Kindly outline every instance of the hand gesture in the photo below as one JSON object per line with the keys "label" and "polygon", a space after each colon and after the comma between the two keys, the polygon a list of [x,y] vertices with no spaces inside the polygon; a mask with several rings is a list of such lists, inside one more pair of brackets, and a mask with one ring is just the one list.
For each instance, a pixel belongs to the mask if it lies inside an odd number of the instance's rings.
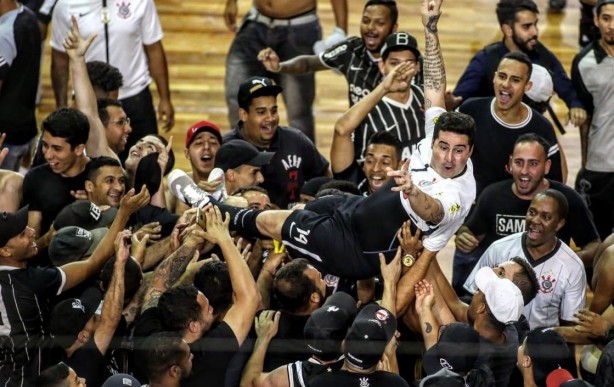
{"label": "hand gesture", "polygon": [[385,284],[389,284],[396,285],[400,279],[401,271],[401,250],[399,247],[393,259],[387,264],[384,254],[381,253],[379,254],[381,275]]}
{"label": "hand gesture", "polygon": [[152,222],[142,226],[135,234],[140,239],[147,235],[150,240],[160,240],[161,236],[162,227],[159,222]]}
{"label": "hand gesture", "polygon": [[[162,128],[165,132],[169,132],[173,127],[175,122],[174,115],[174,108],[170,100],[164,99],[159,102],[157,109],[157,118],[158,122],[162,124]],[[169,146],[172,142],[172,136],[170,141],[169,139]]]}
{"label": "hand gesture", "polygon": [[64,40],[63,45],[65,49],[68,56],[73,59],[80,57],[84,57],[87,50],[96,37],[95,33],[86,39],[84,39],[81,37],[77,21],[75,16],[71,16],[72,28],[68,35]]}
{"label": "hand gesture", "polygon": [[237,31],[236,19],[238,11],[237,8],[237,0],[227,0],[225,9],[223,14],[225,23],[228,29],[233,32]]}
{"label": "hand gesture", "polygon": [[423,279],[414,286],[415,294],[416,295],[415,304],[416,312],[419,314],[426,310],[430,310],[434,303],[434,293],[431,285],[427,279]]}
{"label": "hand gesture", "polygon": [[201,251],[207,241],[204,230],[202,228],[199,224],[194,224],[189,226],[188,226],[180,236],[183,237],[182,242],[187,245],[193,247],[195,247]]}
{"label": "hand gesture", "polygon": [[578,318],[578,325],[575,326],[574,330],[581,333],[586,333],[594,337],[605,337],[608,330],[611,326],[607,320],[599,314],[583,309],[574,314],[575,317]]}
{"label": "hand gesture", "polygon": [[221,212],[217,206],[213,206],[213,207],[207,210],[205,214],[206,220],[206,226],[205,237],[209,242],[217,244],[225,238],[230,238],[229,229],[230,215],[226,213],[226,217],[222,216]]}
{"label": "hand gesture", "polygon": [[129,244],[132,233],[128,230],[123,230],[117,234],[114,243],[115,252],[116,258],[116,262],[126,262],[130,255],[130,249]]}
{"label": "hand gesture", "polygon": [[409,221],[404,222],[399,231],[397,235],[397,239],[398,239],[403,252],[407,254],[412,254],[416,259],[423,248],[421,237],[421,231],[418,227],[415,234],[411,234],[411,221],[407,220]]}
{"label": "hand gesture", "polygon": [[422,7],[421,11],[422,15],[422,22],[425,27],[432,32],[437,32],[437,23],[441,15],[441,5],[444,0],[422,0]]}
{"label": "hand gesture", "polygon": [[135,189],[133,188],[128,191],[121,200],[119,209],[126,211],[130,215],[131,215],[147,205],[150,200],[150,195],[145,185],[143,185],[139,193],[135,195]]}
{"label": "hand gesture", "polygon": [[277,334],[278,330],[280,317],[281,313],[279,311],[269,310],[264,310],[259,316],[255,318],[255,328],[258,338],[264,338],[270,340]]}
{"label": "hand gesture", "polygon": [[466,227],[461,229],[455,238],[455,243],[457,248],[461,251],[465,253],[469,253],[475,249],[479,245],[479,241],[471,231]]}
{"label": "hand gesture", "polygon": [[167,146],[159,153],[157,160],[157,162],[161,169],[163,175],[165,171],[169,160],[169,153],[172,148],[173,136],[170,136],[168,142]]}
{"label": "hand gesture", "polygon": [[281,69],[280,60],[278,56],[274,50],[270,48],[265,48],[259,52],[257,58],[263,65],[267,71],[275,73],[279,72]]}
{"label": "hand gesture", "polygon": [[412,62],[404,62],[399,64],[387,75],[382,84],[384,88],[387,92],[395,92],[404,91],[408,89],[411,81],[417,70],[416,64]]}
{"label": "hand gesture", "polygon": [[131,254],[135,259],[138,262],[142,265],[144,261],[146,253],[147,244],[150,238],[149,234],[141,234],[137,233],[132,234],[131,239],[132,244],[131,249]]}
{"label": "hand gesture", "polygon": [[407,195],[411,195],[413,190],[414,186],[413,182],[411,178],[410,165],[410,161],[408,158],[403,164],[400,170],[393,170],[388,167],[387,170],[387,176],[393,177],[397,186],[391,188],[392,191],[399,192],[403,192]]}
{"label": "hand gesture", "polygon": [[251,254],[251,244],[248,243],[243,246],[243,239],[239,237],[236,241],[235,245],[237,249],[240,253],[244,260],[248,260]]}
{"label": "hand gesture", "polygon": [[[9,150],[8,148],[5,148],[0,151],[0,166],[4,161],[4,160],[8,154]],[[0,133],[0,148],[1,148],[6,138],[6,133]]]}

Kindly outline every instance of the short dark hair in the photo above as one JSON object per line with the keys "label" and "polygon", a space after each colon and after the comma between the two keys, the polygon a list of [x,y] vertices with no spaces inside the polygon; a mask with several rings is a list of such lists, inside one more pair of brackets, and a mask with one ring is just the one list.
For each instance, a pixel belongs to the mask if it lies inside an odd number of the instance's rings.
{"label": "short dark hair", "polygon": [[386,131],[378,131],[370,136],[367,145],[367,147],[372,144],[375,145],[386,145],[394,147],[396,154],[397,158],[401,161],[402,153],[402,145],[398,138]]}
{"label": "short dark hair", "polygon": [[368,0],[365,4],[363,11],[369,6],[380,5],[387,7],[389,9],[392,25],[397,24],[398,18],[398,10],[397,5],[395,0]]}
{"label": "short dark hair", "polygon": [[557,203],[558,213],[560,219],[566,219],[568,215],[569,209],[569,205],[567,200],[565,196],[559,191],[555,189],[549,188],[539,193],[534,197],[534,201],[537,197],[544,196],[554,199]]}
{"label": "short dark hair", "polygon": [[537,14],[539,13],[538,8],[536,4],[533,0],[502,0],[497,4],[496,11],[497,17],[500,27],[504,24],[512,26],[516,19],[516,14],[521,11],[527,10]]}
{"label": "short dark hair", "polygon": [[109,114],[107,108],[109,106],[114,106],[120,108],[124,107],[120,101],[115,99],[109,98],[97,98],[98,110],[98,115],[101,121],[105,127],[109,124],[109,118],[110,120]]}
{"label": "short dark hair", "polygon": [[298,258],[293,260],[278,270],[274,278],[273,291],[274,296],[280,304],[281,308],[291,313],[301,312],[307,308],[311,294],[317,291],[315,284],[305,273],[309,266],[308,260],[302,258]]}
{"label": "short dark hair", "polygon": [[199,320],[201,308],[197,301],[198,289],[192,285],[182,285],[166,290],[160,297],[158,307],[161,317],[163,329],[170,331],[175,331],[181,333],[185,332],[190,322]]}
{"label": "short dark hair", "polygon": [[512,281],[520,290],[523,297],[524,304],[525,306],[534,299],[538,292],[539,286],[535,271],[527,260],[517,256],[511,258],[510,261],[514,262],[522,267],[522,271],[514,274]]}
{"label": "short dark hair", "polygon": [[550,147],[549,143],[546,139],[539,135],[535,133],[531,132],[532,133],[526,133],[518,137],[514,144],[514,149],[519,144],[524,143],[528,143],[533,142],[539,144],[543,149],[546,159],[548,159],[548,155]]}
{"label": "short dark hair", "polygon": [[51,366],[40,373],[37,377],[35,381],[35,387],[64,387],[68,386],[67,379],[69,375],[69,367],[65,363],[61,362],[57,364],[52,366]]}
{"label": "short dark hair", "polygon": [[182,346],[183,340],[181,336],[176,332],[159,332],[150,336],[143,341],[140,347],[137,351],[142,352],[142,356],[139,356],[142,368],[150,381],[160,381],[170,367],[181,363],[185,354],[185,350]]}
{"label": "short dark hair", "polygon": [[527,73],[527,80],[530,80],[533,68],[533,65],[530,59],[524,52],[518,51],[513,51],[505,54],[500,60],[499,64],[505,59],[513,60],[525,64],[528,70]]}
{"label": "short dark hair", "polygon": [[194,286],[206,296],[216,315],[219,315],[229,309],[232,303],[232,298],[233,290],[228,268],[225,262],[218,260],[214,260],[206,263],[199,269],[194,278]]}
{"label": "short dark hair", "polygon": [[249,192],[254,191],[259,192],[268,196],[269,194],[267,190],[260,186],[253,185],[237,189],[231,193],[231,196],[235,196],[237,195],[242,196],[247,192]]}
{"label": "short dark hair", "polygon": [[81,112],[75,109],[69,108],[60,108],[53,112],[45,118],[42,124],[43,131],[47,131],[51,136],[63,138],[69,143],[72,149],[81,144],[85,145],[87,143],[89,135],[90,127],[87,117]]}
{"label": "short dark hair", "polygon": [[466,114],[458,112],[444,112],[438,117],[434,127],[433,137],[433,141],[438,138],[440,131],[455,133],[461,135],[466,135],[468,138],[468,142],[469,146],[473,146],[475,138],[476,129],[474,119],[470,116]]}
{"label": "short dark hair", "polygon": [[101,61],[92,61],[86,63],[87,71],[93,88],[99,88],[105,92],[109,92],[117,90],[123,86],[123,77],[119,69],[112,65]]}
{"label": "short dark hair", "polygon": [[105,166],[109,166],[122,167],[118,160],[110,157],[104,156],[96,157],[91,158],[90,162],[86,166],[86,180],[95,181],[98,173],[99,169]]}
{"label": "short dark hair", "polygon": [[[124,272],[124,303],[129,302],[136,293],[140,287],[143,279],[143,273],[140,265],[134,258],[129,258],[126,262]],[[107,290],[111,281],[114,269],[114,265],[117,257],[115,255],[105,263],[100,274],[100,278],[103,289]]]}
{"label": "short dark hair", "polygon": [[[343,194],[360,195],[360,191],[355,183],[349,181],[343,180],[333,180],[326,183],[321,186],[315,196],[317,198],[321,197],[326,195],[325,191],[330,190],[338,190]],[[332,193],[328,193],[329,195]]]}

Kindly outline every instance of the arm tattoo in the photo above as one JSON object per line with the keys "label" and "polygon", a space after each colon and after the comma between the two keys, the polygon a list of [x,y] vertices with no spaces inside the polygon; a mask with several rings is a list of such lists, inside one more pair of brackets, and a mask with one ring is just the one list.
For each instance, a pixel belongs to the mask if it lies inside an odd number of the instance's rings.
{"label": "arm tattoo", "polygon": [[426,27],[427,30],[432,33],[436,33],[438,31],[437,24],[437,23],[439,19],[439,15],[432,15],[434,16],[430,16],[428,21]]}
{"label": "arm tattoo", "polygon": [[146,297],[146,299],[142,306],[141,311],[142,312],[150,308],[157,306],[160,297],[163,292],[161,290],[157,289],[151,289],[148,295],[150,297]]}
{"label": "arm tattoo", "polygon": [[432,332],[432,327],[430,323],[426,322],[425,325],[425,331],[427,334]]}
{"label": "arm tattoo", "polygon": [[[439,41],[436,31],[436,22],[435,25],[435,31],[431,31],[428,26],[425,32],[425,44],[424,79],[425,84],[424,87],[432,90],[438,93],[441,93],[446,83],[446,77],[444,63],[440,48]],[[433,20],[429,20],[429,24]]]}
{"label": "arm tattoo", "polygon": [[160,273],[154,276],[164,276],[165,286],[168,290],[177,280],[185,270],[194,253],[195,249],[183,245],[161,263],[159,269]]}

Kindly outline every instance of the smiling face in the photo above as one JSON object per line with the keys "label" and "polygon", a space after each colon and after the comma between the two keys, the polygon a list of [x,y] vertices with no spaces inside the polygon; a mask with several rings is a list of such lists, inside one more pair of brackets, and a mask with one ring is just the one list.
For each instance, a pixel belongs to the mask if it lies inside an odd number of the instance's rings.
{"label": "smiling face", "polygon": [[186,158],[188,158],[193,169],[201,176],[208,176],[211,171],[214,167],[214,158],[221,145],[217,137],[209,131],[200,131],[193,139],[190,145],[185,151]]}
{"label": "smiling face", "polygon": [[77,146],[73,149],[65,138],[52,136],[48,131],[43,131],[42,146],[42,150],[46,161],[53,172],[65,176],[72,175],[72,170],[76,167],[78,158],[82,156],[85,148],[82,144]]}
{"label": "smiling face", "polygon": [[496,102],[496,108],[502,111],[510,110],[519,106],[522,101],[524,93],[530,89],[532,84],[529,78],[529,70],[526,64],[512,59],[506,58],[501,60],[494,78],[494,87]]}
{"label": "smiling face", "polygon": [[392,168],[393,170],[398,168],[399,161],[397,157],[397,153],[394,146],[382,144],[370,144],[367,148],[363,166],[363,170],[368,182],[370,192],[375,192],[391,179],[387,176],[386,169],[388,167]]}
{"label": "smiling face", "polygon": [[392,24],[390,9],[383,5],[370,5],[364,10],[360,26],[361,37],[367,49],[375,57],[380,57],[380,50],[384,43],[387,36],[396,31],[396,25]]}
{"label": "smiling face", "polygon": [[516,193],[523,198],[531,198],[536,192],[541,185],[545,176],[549,171],[551,165],[551,161],[547,159],[543,148],[538,142],[522,142],[515,145],[513,154],[510,157],[510,167],[514,182]]}
{"label": "smiling face", "polygon": [[530,247],[539,247],[547,244],[556,242],[556,233],[563,227],[565,220],[560,218],[558,204],[554,198],[547,196],[538,194],[532,201],[530,206],[526,214],[526,227],[527,233],[526,244]]}
{"label": "smiling face", "polygon": [[239,113],[240,117],[243,122],[244,133],[249,142],[259,147],[265,147],[270,144],[277,130],[279,122],[279,116],[276,96],[263,96],[252,99],[247,110],[240,108]]}
{"label": "smiling face", "polygon": [[161,140],[154,136],[148,135],[137,141],[137,143],[130,148],[128,157],[125,162],[126,169],[133,173],[135,173],[139,162],[142,158],[152,153],[157,152],[159,153],[163,151],[165,147]]}
{"label": "smiling face", "polygon": [[124,111],[121,107],[111,105],[106,107],[109,118],[108,122],[105,128],[106,137],[110,147],[115,153],[119,154],[124,150],[127,143],[129,134],[133,131],[130,125],[130,121]]}
{"label": "smiling face", "polygon": [[432,149],[431,166],[442,178],[451,178],[460,175],[463,171],[472,153],[473,147],[469,145],[469,137],[463,134],[459,134],[452,132],[440,130],[437,138],[433,140]]}
{"label": "smiling face", "polygon": [[121,199],[126,191],[126,180],[123,169],[118,166],[102,166],[98,171],[94,180],[95,181],[86,180],[85,186],[88,200],[99,206],[106,205],[113,207],[119,207]]}
{"label": "smiling face", "polygon": [[6,246],[0,246],[0,257],[12,258],[21,261],[35,256],[38,252],[37,246],[35,241],[36,237],[36,233],[34,229],[26,226],[23,231],[7,241]]}

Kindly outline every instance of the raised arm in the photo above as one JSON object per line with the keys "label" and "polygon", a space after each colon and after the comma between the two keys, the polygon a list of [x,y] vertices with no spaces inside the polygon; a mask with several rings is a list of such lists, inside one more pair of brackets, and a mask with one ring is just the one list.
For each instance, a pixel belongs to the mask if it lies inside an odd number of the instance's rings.
{"label": "raised arm", "polygon": [[263,372],[265,355],[272,339],[277,333],[281,314],[279,311],[269,310],[264,310],[255,321],[255,327],[257,335],[257,339],[250,357],[243,370],[240,387],[270,387],[284,385],[288,385],[288,374],[286,366],[282,366],[270,373]]}
{"label": "raised arm", "polygon": [[381,302],[381,306],[394,313],[396,312],[397,289],[397,284],[401,275],[401,248],[398,248],[395,257],[387,265],[384,255],[380,253],[379,255],[380,261],[380,269],[384,284],[384,289]]}
{"label": "raised arm", "polygon": [[260,297],[256,283],[247,264],[231,238],[228,229],[230,219],[230,215],[226,213],[225,220],[217,206],[206,210],[206,231],[205,236],[209,242],[217,244],[220,247],[227,265],[233,290],[233,304],[226,314],[223,321],[227,323],[233,331],[239,344],[243,343],[252,326],[252,322],[260,302]]}
{"label": "raised arm", "polygon": [[72,15],[72,29],[68,34],[63,43],[65,49],[72,67],[72,77],[75,94],[76,108],[86,115],[90,126],[90,130],[86,148],[88,156],[92,157],[105,156],[119,160],[118,156],[111,149],[108,144],[104,126],[99,118],[96,98],[87,70],[85,59],[85,54],[92,42],[96,37],[96,35],[92,35],[85,39],[81,37],[78,24],[76,18]]}
{"label": "raised arm", "polygon": [[131,235],[130,231],[125,230],[117,234],[115,241],[115,253],[116,259],[114,265],[112,277],[105,295],[99,326],[97,328],[94,333],[94,339],[96,346],[101,354],[105,354],[113,337],[122,313],[125,290],[124,280],[125,266],[128,259],[130,259],[128,242]]}
{"label": "raised arm", "polygon": [[422,0],[422,22],[424,26],[425,38],[424,73],[424,82],[425,104],[427,109],[431,107],[440,107],[445,109],[446,76],[444,63],[439,41],[437,24],[441,14],[440,8],[443,0]]}
{"label": "raised arm", "polygon": [[66,283],[63,289],[65,291],[79,284],[85,280],[100,272],[104,264],[113,254],[115,237],[125,226],[131,215],[147,204],[150,198],[147,190],[144,185],[139,194],[135,195],[134,189],[132,189],[122,198],[118,212],[108,232],[97,247],[93,253],[87,260],[70,263],[61,267],[66,275]]}

